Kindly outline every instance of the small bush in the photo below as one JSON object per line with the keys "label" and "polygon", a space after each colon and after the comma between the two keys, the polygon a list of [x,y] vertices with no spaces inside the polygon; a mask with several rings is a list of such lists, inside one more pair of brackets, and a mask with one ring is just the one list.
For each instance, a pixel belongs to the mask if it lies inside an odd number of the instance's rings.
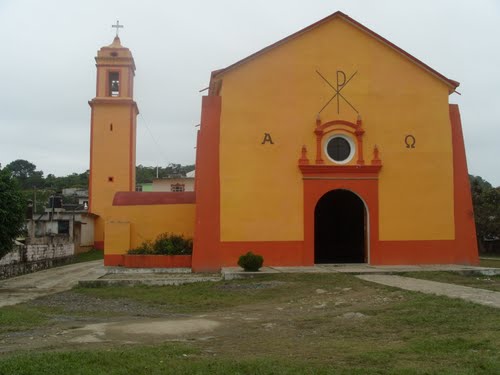
{"label": "small bush", "polygon": [[154,244],[152,240],[148,240],[143,242],[140,246],[134,249],[129,250],[127,254],[139,255],[153,254],[153,248]]}
{"label": "small bush", "polygon": [[127,254],[138,255],[188,255],[192,254],[193,242],[191,238],[186,238],[182,235],[164,233],[159,235],[158,235],[154,242],[149,240],[145,241],[137,248],[129,250]]}
{"label": "small bush", "polygon": [[244,271],[251,272],[256,272],[262,267],[264,259],[261,255],[256,255],[249,251],[244,255],[240,256],[238,261],[238,265],[244,269]]}

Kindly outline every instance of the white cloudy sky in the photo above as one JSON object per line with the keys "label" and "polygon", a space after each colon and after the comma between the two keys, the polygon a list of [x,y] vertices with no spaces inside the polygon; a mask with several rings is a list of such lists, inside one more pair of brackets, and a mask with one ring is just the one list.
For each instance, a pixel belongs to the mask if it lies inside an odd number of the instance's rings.
{"label": "white cloudy sky", "polygon": [[137,163],[145,165],[165,165],[171,162],[194,163],[196,126],[199,122],[201,94],[197,92],[206,86],[211,71],[228,65],[336,11],[340,10],[383,36],[448,77],[459,81],[461,96],[454,94],[449,98],[451,102],[460,104],[470,173],[481,176],[495,185],[500,185],[500,149],[498,145],[500,134],[500,1],[496,0],[328,0],[256,0],[248,1],[198,0],[166,1],[88,0],[58,1],[0,0],[0,163],[4,165],[18,158],[30,160],[47,174],[63,175],[88,169],[90,108],[87,103],[95,94],[95,72],[94,57],[101,46],[111,43],[115,32],[110,27],[118,18],[125,27],[121,32],[121,42],[132,50],[136,63],[135,96],[142,115],[138,120],[138,148]]}

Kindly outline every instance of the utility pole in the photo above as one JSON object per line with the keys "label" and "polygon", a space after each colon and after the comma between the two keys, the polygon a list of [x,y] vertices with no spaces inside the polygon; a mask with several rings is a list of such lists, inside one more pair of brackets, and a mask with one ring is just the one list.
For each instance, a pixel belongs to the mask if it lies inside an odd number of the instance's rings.
{"label": "utility pole", "polygon": [[33,199],[34,206],[33,204],[34,208],[34,213],[36,214],[37,201],[36,198],[36,186],[33,186],[34,190],[34,201]]}

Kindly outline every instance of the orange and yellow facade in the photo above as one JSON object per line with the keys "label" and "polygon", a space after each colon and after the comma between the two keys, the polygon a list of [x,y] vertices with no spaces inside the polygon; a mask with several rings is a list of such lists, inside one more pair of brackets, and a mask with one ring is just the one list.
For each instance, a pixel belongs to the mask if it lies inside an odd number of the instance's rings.
{"label": "orange and yellow facade", "polygon": [[[202,98],[201,124],[197,141],[195,197],[188,203],[142,205],[144,209],[113,205],[114,192],[132,191],[133,167],[135,163],[135,105],[120,107],[112,104],[93,105],[91,168],[91,208],[105,224],[101,235],[96,233],[96,242],[104,241],[105,254],[111,264],[111,250],[118,254],[127,250],[126,244],[107,247],[106,226],[116,222],[129,222],[129,247],[133,247],[141,237],[150,237],[157,233],[172,231],[194,236],[193,271],[204,271],[234,265],[240,255],[250,250],[263,255],[267,265],[301,266],[318,263],[318,246],[335,261],[336,247],[349,246],[349,234],[364,238],[352,244],[362,247],[357,261],[372,264],[426,264],[451,263],[474,264],[478,262],[473,215],[464,146],[458,106],[449,104],[448,99],[458,85],[347,16],[339,12],[224,69],[212,73],[208,95]],[[123,124],[127,121],[124,107],[129,111],[129,135],[109,141],[99,132],[123,114]],[[355,215],[348,205],[336,202],[334,191],[346,191],[361,202],[362,211]],[[106,178],[112,168],[123,173],[123,184],[107,190]],[[113,148],[113,168],[98,151],[100,141]],[[331,220],[318,212],[330,212],[320,206],[330,194]],[[136,229],[145,225],[150,229],[147,233]],[[351,222],[359,228],[350,232]],[[167,220],[161,214],[171,210]]]}

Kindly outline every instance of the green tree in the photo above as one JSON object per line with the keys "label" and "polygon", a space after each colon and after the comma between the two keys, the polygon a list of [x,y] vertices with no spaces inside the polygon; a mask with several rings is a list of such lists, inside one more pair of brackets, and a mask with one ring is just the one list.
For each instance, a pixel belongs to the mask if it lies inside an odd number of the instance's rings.
{"label": "green tree", "polygon": [[31,188],[34,186],[42,187],[45,183],[43,175],[43,171],[36,171],[36,165],[26,160],[18,159],[5,166],[12,174],[12,176],[16,178],[22,188],[25,189]]}
{"label": "green tree", "polygon": [[16,180],[12,177],[12,172],[6,168],[0,170],[0,258],[12,249],[13,240],[22,233],[24,222],[26,205],[21,191]]}
{"label": "green tree", "polygon": [[495,188],[489,183],[480,177],[478,176],[470,176],[471,190],[474,208],[474,214],[479,248],[481,252],[485,252],[485,240],[492,239],[500,238],[500,188]]}

